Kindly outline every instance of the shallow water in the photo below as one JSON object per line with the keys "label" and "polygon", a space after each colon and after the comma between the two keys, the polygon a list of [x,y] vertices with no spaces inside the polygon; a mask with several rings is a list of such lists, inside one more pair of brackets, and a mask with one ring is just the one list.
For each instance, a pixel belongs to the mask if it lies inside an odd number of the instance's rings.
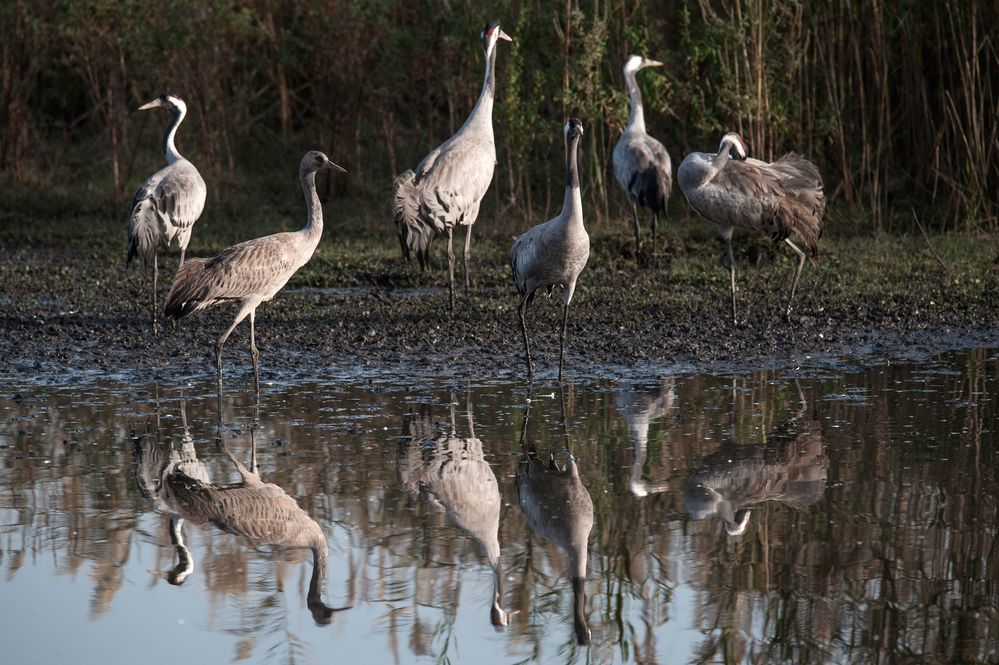
{"label": "shallow water", "polygon": [[[978,350],[852,372],[822,370],[791,376],[772,371],[737,377],[681,375],[642,387],[600,381],[558,389],[498,381],[267,385],[257,406],[249,385],[233,384],[219,402],[213,383],[6,388],[0,399],[0,617],[6,662],[303,662],[769,662],[994,661],[999,655],[999,554],[997,500],[999,352]],[[307,547],[286,547],[293,526],[320,527],[329,554],[325,571]],[[247,466],[255,446],[260,479],[247,470],[243,488],[235,461]],[[322,571],[320,595],[309,592],[313,571]]]}

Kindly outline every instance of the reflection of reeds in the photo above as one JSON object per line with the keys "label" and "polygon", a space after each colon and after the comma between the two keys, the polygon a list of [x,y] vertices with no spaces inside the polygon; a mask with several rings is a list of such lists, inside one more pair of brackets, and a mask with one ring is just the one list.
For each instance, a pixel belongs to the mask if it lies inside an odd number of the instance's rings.
{"label": "reflection of reeds", "polygon": [[[596,514],[590,548],[587,609],[597,648],[670,652],[670,643],[651,644],[650,632],[671,621],[711,633],[703,645],[708,662],[739,653],[763,662],[891,662],[890,648],[925,654],[927,662],[989,661],[999,635],[991,613],[999,583],[996,533],[999,456],[994,429],[999,406],[992,396],[999,382],[994,352],[978,351],[932,360],[921,367],[906,365],[800,381],[809,403],[803,419],[823,421],[829,467],[826,494],[803,510],[772,503],[753,512],[752,527],[737,543],[718,528],[700,528],[689,520],[681,498],[683,482],[715,451],[726,432],[742,446],[777,445],[778,424],[800,411],[798,391],[772,371],[741,378],[679,377],[674,384],[676,418],[662,418],[649,426],[646,474],[670,485],[664,492],[637,500],[627,489],[634,453],[627,423],[614,405],[615,394],[583,387],[566,396],[574,450]],[[342,564],[331,568],[338,598],[383,610],[384,621],[373,627],[375,649],[395,646],[403,663],[416,651],[440,656],[447,621],[467,612],[488,626],[483,610],[492,582],[481,547],[442,517],[416,510],[396,478],[400,417],[409,410],[413,393],[378,393],[346,385],[333,392],[310,386],[273,393],[259,441],[263,473],[311,503]],[[0,434],[19,447],[0,451],[7,466],[0,476],[0,503],[20,520],[2,531],[2,565],[8,578],[51,559],[62,577],[93,568],[108,619],[114,617],[116,579],[105,570],[116,561],[129,561],[132,568],[168,567],[155,556],[172,550],[159,517],[128,518],[149,511],[122,456],[108,453],[128,450],[129,420],[145,428],[145,403],[117,401],[72,404],[71,397],[56,395],[49,405],[6,406],[19,418],[0,422]],[[476,432],[490,444],[490,459],[504,502],[500,525],[510,608],[522,610],[506,633],[510,651],[523,658],[551,638],[544,629],[566,618],[571,607],[562,551],[530,536],[512,482],[518,463],[519,403],[524,393],[475,388]],[[281,632],[254,640],[249,634],[275,617],[267,609],[277,592],[272,572],[306,553],[281,553],[276,563],[217,530],[189,529],[212,607],[210,627],[231,630],[244,653],[275,643]],[[534,396],[531,435],[540,451],[564,447],[558,400]],[[214,402],[190,401],[187,412],[190,423],[214,423]],[[693,617],[676,599],[694,591],[703,612]],[[181,440],[178,422],[166,420],[161,440]],[[98,445],[64,446],[73,434]],[[208,453],[206,462],[222,470],[220,455]],[[833,400],[833,396],[863,394],[864,400]],[[242,452],[245,437],[227,442]],[[545,614],[533,622],[527,609]]]}

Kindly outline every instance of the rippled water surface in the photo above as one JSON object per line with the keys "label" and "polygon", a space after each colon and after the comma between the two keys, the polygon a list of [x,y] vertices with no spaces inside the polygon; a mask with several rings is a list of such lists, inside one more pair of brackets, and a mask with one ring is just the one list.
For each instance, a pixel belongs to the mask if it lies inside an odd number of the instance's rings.
{"label": "rippled water surface", "polygon": [[256,405],[250,386],[235,382],[219,400],[213,383],[6,387],[0,399],[0,617],[5,662],[163,663],[236,661],[289,663],[532,662],[994,662],[999,656],[999,554],[997,500],[999,353],[980,350],[861,371],[790,376],[769,372],[740,377],[681,375],[643,386],[599,382],[528,390],[524,383],[465,382],[267,385]]}

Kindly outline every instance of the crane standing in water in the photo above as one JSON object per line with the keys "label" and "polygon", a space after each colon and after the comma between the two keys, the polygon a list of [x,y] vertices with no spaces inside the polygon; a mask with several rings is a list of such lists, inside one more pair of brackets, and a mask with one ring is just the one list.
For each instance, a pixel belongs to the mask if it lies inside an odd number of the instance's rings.
{"label": "crane standing in water", "polygon": [[392,210],[404,257],[408,259],[411,252],[415,253],[422,269],[427,266],[432,239],[435,235],[447,237],[447,249],[449,292],[449,313],[454,309],[454,268],[453,235],[455,226],[465,226],[464,273],[466,296],[470,285],[469,263],[471,229],[477,218],[481,201],[492,180],[496,159],[492,114],[495,91],[496,44],[498,40],[513,41],[493,20],[486,25],[481,35],[485,56],[485,77],[480,95],[471,113],[457,133],[424,157],[415,170],[407,170],[397,177],[394,184]]}
{"label": "crane standing in water", "polygon": [[255,387],[259,394],[259,371],[258,352],[255,342],[255,310],[263,302],[270,300],[280,291],[295,272],[310,260],[320,240],[323,229],[322,207],[315,186],[316,171],[331,168],[344,172],[343,168],[335,164],[322,152],[310,151],[303,158],[300,168],[300,177],[309,216],[306,225],[298,232],[285,232],[254,239],[229,247],[210,259],[191,259],[179,269],[166,301],[165,311],[168,316],[178,319],[205,308],[228,301],[241,303],[234,321],[216,343],[216,359],[219,384],[222,378],[221,356],[224,343],[233,330],[248,315],[250,319],[250,346],[254,369]]}
{"label": "crane standing in water", "polygon": [[785,311],[785,318],[789,319],[793,297],[807,256],[788,237],[793,233],[799,236],[807,248],[815,255],[821,234],[825,203],[821,175],[813,163],[792,152],[771,163],[748,158],[746,146],[738,134],[732,132],[723,135],[717,154],[696,152],[686,155],[678,170],[678,183],[691,207],[702,216],[716,224],[725,242],[730,271],[733,325],[737,324],[734,260],[731,241],[734,228],[739,227],[768,233],[777,241],[784,241],[799,257]]}
{"label": "crane standing in water", "polygon": [[578,144],[583,132],[582,120],[570,118],[564,129],[567,142],[567,181],[563,207],[558,216],[534,227],[516,239],[509,253],[514,282],[521,297],[518,313],[523,336],[529,378],[534,376],[526,320],[526,311],[538,289],[547,288],[550,295],[556,285],[562,286],[563,316],[561,332],[558,381],[562,380],[568,308],[574,293],[578,277],[585,266],[589,255],[589,237],[584,227],[577,159]]}
{"label": "crane standing in water", "polygon": [[205,183],[195,166],[179,154],[175,144],[175,135],[187,112],[186,104],[176,95],[164,94],[139,108],[143,110],[165,108],[172,111],[172,119],[163,136],[163,146],[167,165],[144,182],[134,195],[130,210],[128,241],[127,266],[138,255],[146,266],[151,261],[153,266],[152,307],[152,319],[154,331],[156,327],[156,294],[158,277],[157,250],[161,244],[167,248],[175,239],[180,248],[180,265],[184,265],[184,258],[194,225],[203,211],[207,192]]}
{"label": "crane standing in water", "polygon": [[659,215],[665,215],[672,186],[671,158],[664,145],[646,132],[642,97],[635,76],[638,71],[647,67],[660,67],[663,63],[632,54],[622,68],[630,101],[630,114],[625,131],[614,148],[613,163],[615,177],[628,198],[633,214],[635,238],[635,254],[638,259],[641,244],[638,206],[646,207],[653,212],[653,257],[657,257],[657,228]]}

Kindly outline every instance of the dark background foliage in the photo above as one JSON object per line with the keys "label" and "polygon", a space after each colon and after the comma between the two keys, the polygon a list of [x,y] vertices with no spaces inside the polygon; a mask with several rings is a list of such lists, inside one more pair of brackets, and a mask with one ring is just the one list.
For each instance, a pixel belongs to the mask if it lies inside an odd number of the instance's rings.
{"label": "dark background foliage", "polygon": [[594,222],[623,213],[623,201],[610,172],[610,153],[628,117],[620,65],[632,51],[663,60],[665,68],[641,73],[649,130],[666,144],[676,165],[691,150],[713,151],[723,131],[736,129],[747,139],[755,156],[769,160],[793,148],[819,163],[834,209],[859,232],[911,228],[913,212],[939,230],[999,231],[999,49],[995,41],[999,4],[994,0],[832,0],[823,3],[800,0],[537,0],[531,1],[413,0],[203,0],[11,0],[1,4],[0,185],[23,195],[68,196],[83,207],[119,211],[136,185],[163,161],[156,147],[164,118],[135,108],[166,90],[185,98],[191,112],[177,139],[182,152],[198,165],[212,189],[210,205],[223,206],[239,192],[285,197],[303,149],[318,145],[350,170],[350,178],[334,180],[338,196],[361,196],[384,208],[393,177],[458,128],[479,94],[483,64],[478,35],[486,19],[497,18],[515,42],[500,44],[498,99],[494,117],[499,163],[487,206],[497,215],[551,212],[561,201],[561,128],[568,115],[579,115],[588,127],[583,171]]}

